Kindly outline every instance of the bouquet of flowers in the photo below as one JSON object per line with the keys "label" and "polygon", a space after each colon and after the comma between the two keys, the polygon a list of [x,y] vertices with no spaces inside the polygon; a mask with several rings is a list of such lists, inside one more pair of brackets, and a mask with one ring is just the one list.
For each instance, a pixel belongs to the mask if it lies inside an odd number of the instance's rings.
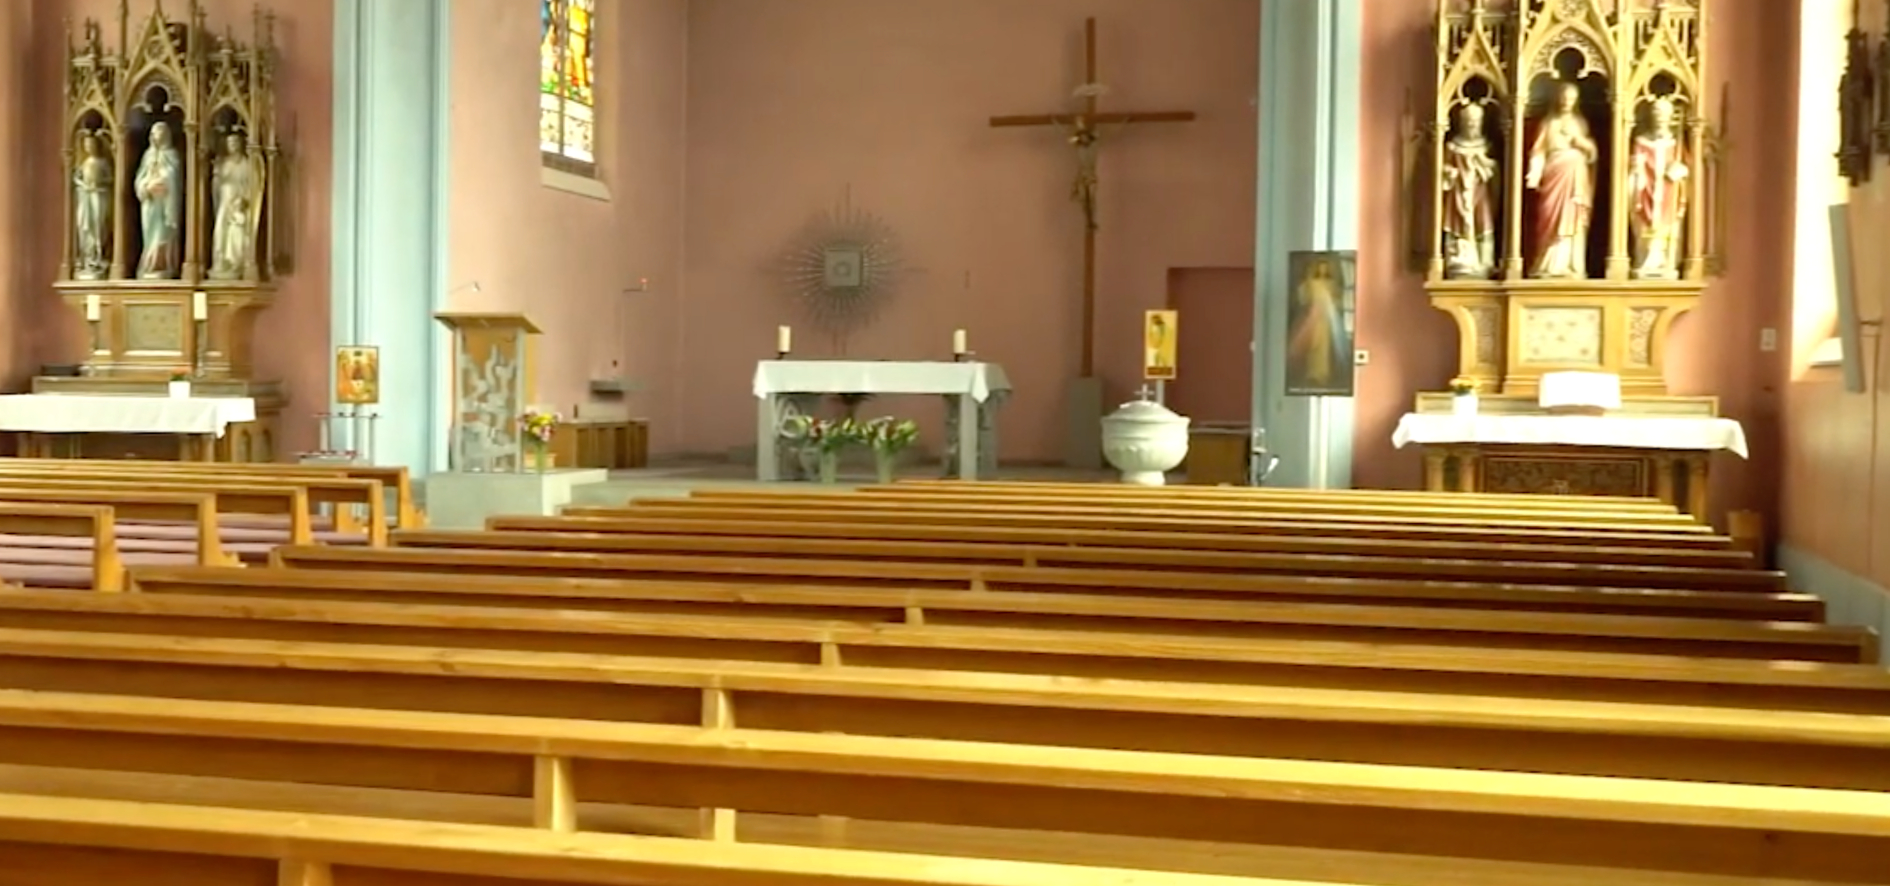
{"label": "bouquet of flowers", "polygon": [[910,420],[899,420],[888,416],[874,419],[866,423],[863,428],[865,442],[877,453],[884,455],[894,455],[912,446],[918,440],[918,429],[916,423]]}
{"label": "bouquet of flowers", "polygon": [[1449,386],[1453,395],[1461,397],[1473,395],[1477,393],[1480,383],[1475,379],[1460,376],[1452,379]]}
{"label": "bouquet of flowers", "polygon": [[847,446],[862,441],[861,426],[850,418],[826,419],[804,415],[798,415],[790,418],[784,425],[784,434],[788,439],[796,441],[824,455],[836,454]]}
{"label": "bouquet of flowers", "polygon": [[169,378],[170,382],[182,382],[190,380],[189,370],[185,368],[177,368],[172,371]]}
{"label": "bouquet of flowers", "polygon": [[519,429],[524,441],[533,448],[542,450],[550,446],[555,430],[562,420],[558,414],[529,409],[519,419]]}

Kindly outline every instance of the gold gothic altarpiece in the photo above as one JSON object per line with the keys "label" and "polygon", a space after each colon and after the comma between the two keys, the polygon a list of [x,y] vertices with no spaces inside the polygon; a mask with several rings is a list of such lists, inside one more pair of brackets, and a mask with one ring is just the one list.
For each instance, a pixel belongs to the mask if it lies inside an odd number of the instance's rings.
{"label": "gold gothic altarpiece", "polygon": [[1411,244],[1433,306],[1451,316],[1459,329],[1460,373],[1489,394],[1533,396],[1544,373],[1569,370],[1617,373],[1625,396],[1661,398],[1667,337],[1675,319],[1696,305],[1709,276],[1721,268],[1721,146],[1705,110],[1706,28],[1700,0],[1438,0],[1435,107],[1428,120],[1414,120],[1406,158]]}
{"label": "gold gothic altarpiece", "polygon": [[[1706,0],[1438,0],[1435,40],[1435,94],[1429,115],[1414,108],[1404,157],[1411,256],[1433,304],[1458,326],[1459,373],[1483,391],[1481,412],[1540,413],[1537,397],[1544,374],[1565,371],[1605,372],[1620,377],[1623,414],[1716,417],[1718,398],[1668,396],[1663,376],[1673,322],[1697,305],[1710,277],[1723,269],[1725,147],[1708,115],[1709,99],[1723,118],[1726,100],[1707,96]],[[1708,452],[1457,443],[1427,446],[1426,483],[1431,489],[1657,496],[1703,512]],[[1419,413],[1451,412],[1448,392],[1417,396]]]}
{"label": "gold gothic altarpiece", "polygon": [[[258,9],[247,23],[246,42],[230,26],[215,30],[194,0],[179,19],[168,18],[161,4],[139,24],[121,1],[112,42],[95,19],[68,35],[62,150],[64,248],[54,289],[85,321],[85,358],[76,375],[36,377],[34,392],[160,394],[175,375],[188,375],[198,396],[251,396],[256,402],[258,421],[234,426],[218,443],[217,460],[272,461],[283,399],[280,383],[253,378],[254,320],[274,299],[276,274],[286,271],[283,152],[277,140],[275,16]],[[126,440],[96,441],[122,454]]]}

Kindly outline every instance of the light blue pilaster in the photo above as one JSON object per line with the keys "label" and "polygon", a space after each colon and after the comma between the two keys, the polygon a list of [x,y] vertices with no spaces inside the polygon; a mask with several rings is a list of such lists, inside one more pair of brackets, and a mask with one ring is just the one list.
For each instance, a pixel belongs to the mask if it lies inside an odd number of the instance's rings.
{"label": "light blue pilaster", "polygon": [[374,444],[379,463],[406,465],[420,476],[444,465],[447,418],[447,343],[431,315],[445,303],[448,215],[449,0],[336,0],[332,225],[334,232],[331,301],[332,343],[379,346],[381,364],[381,400]]}
{"label": "light blue pilaster", "polygon": [[1287,270],[1290,251],[1357,248],[1357,181],[1359,168],[1360,0],[1262,0],[1260,17],[1259,160],[1255,269],[1254,423],[1266,429],[1268,447],[1282,459],[1269,484],[1294,487],[1339,488],[1351,485],[1353,402],[1350,398],[1286,398],[1284,392],[1287,309],[1294,290]]}

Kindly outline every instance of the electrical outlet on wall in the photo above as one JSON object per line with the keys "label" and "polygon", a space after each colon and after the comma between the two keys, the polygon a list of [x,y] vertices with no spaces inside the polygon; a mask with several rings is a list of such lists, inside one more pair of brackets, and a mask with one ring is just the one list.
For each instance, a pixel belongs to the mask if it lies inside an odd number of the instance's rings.
{"label": "electrical outlet on wall", "polygon": [[1356,366],[1365,366],[1369,364],[1370,354],[1369,350],[1359,349],[1355,350],[1354,361]]}
{"label": "electrical outlet on wall", "polygon": [[1776,351],[1778,346],[1777,335],[1777,329],[1770,327],[1760,329],[1759,348],[1762,352],[1772,352]]}

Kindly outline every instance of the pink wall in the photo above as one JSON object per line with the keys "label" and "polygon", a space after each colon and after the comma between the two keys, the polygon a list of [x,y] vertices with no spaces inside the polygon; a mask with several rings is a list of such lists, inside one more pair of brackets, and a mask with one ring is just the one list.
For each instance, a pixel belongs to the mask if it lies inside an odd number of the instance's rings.
{"label": "pink wall", "polygon": [[[1163,305],[1171,266],[1250,266],[1254,239],[1258,0],[696,0],[689,4],[687,250],[679,373],[664,380],[693,406],[679,421],[677,444],[689,451],[718,451],[753,441],[751,382],[755,360],[771,353],[777,324],[796,325],[796,352],[812,359],[837,353],[789,301],[775,267],[809,217],[835,206],[850,189],[853,205],[883,217],[896,230],[912,273],[875,324],[852,338],[846,355],[863,359],[947,358],[953,328],[968,328],[973,350],[1006,368],[1018,392],[1002,416],[1001,455],[1008,459],[1060,459],[1066,382],[1078,371],[1081,216],[1068,197],[1074,160],[1058,131],[990,129],[989,116],[1060,111],[1081,77],[1082,19],[1099,18],[1100,79],[1113,87],[1104,108],[1198,111],[1196,123],[1133,126],[1102,152],[1097,367],[1114,399],[1138,386],[1141,311]],[[934,403],[887,405],[926,420],[940,412]]]}
{"label": "pink wall", "polygon": [[[10,328],[32,330],[31,337],[0,343],[7,389],[24,390],[40,363],[73,360],[82,346],[79,318],[55,297],[51,288],[64,234],[39,208],[62,205],[58,126],[45,123],[62,119],[59,91],[66,16],[77,22],[91,16],[106,24],[108,47],[115,49],[118,0],[34,0],[0,6],[0,40],[10,47],[0,74],[0,142],[14,147],[16,163],[0,167],[0,191],[10,202],[15,234],[0,244],[0,279],[12,284],[0,302],[0,320],[15,321]],[[287,198],[293,218],[295,269],[279,286],[276,304],[261,316],[257,329],[257,377],[282,380],[290,398],[279,448],[286,455],[315,446],[317,428],[312,413],[327,407],[333,99],[333,0],[302,0],[270,6],[278,13],[277,38],[280,60],[277,100],[279,133],[293,164],[293,185]],[[232,27],[247,41],[254,4],[249,0],[202,0],[209,24],[218,31]],[[153,7],[148,1],[131,3],[133,34]],[[183,4],[171,3],[166,12],[181,16]]]}
{"label": "pink wall", "polygon": [[1248,424],[1252,411],[1252,381],[1255,272],[1251,267],[1230,268],[1175,268],[1168,274],[1169,307],[1181,313],[1177,343],[1177,379],[1168,384],[1166,404],[1198,425],[1205,423]]}
{"label": "pink wall", "polygon": [[[1729,273],[1709,286],[1700,308],[1676,324],[1667,379],[1671,393],[1719,396],[1722,414],[1743,422],[1754,456],[1748,463],[1726,456],[1715,462],[1714,509],[1757,508],[1776,525],[1786,351],[1758,352],[1761,328],[1788,329],[1790,280],[1790,237],[1781,233],[1793,215],[1792,170],[1795,93],[1787,64],[1741,64],[1740,59],[1788,59],[1796,56],[1795,3],[1732,4],[1711,4],[1708,87],[1713,115],[1724,83],[1734,108],[1729,136],[1736,149],[1729,172]],[[1408,91],[1428,102],[1434,4],[1427,2],[1373,4],[1364,20],[1359,311],[1358,347],[1375,352],[1371,368],[1359,375],[1354,480],[1361,487],[1411,487],[1421,479],[1418,453],[1393,450],[1388,439],[1399,416],[1409,410],[1415,391],[1442,389],[1456,369],[1456,335],[1450,320],[1429,306],[1419,278],[1403,269],[1398,234],[1398,139]]]}
{"label": "pink wall", "polygon": [[[1868,394],[1845,393],[1838,370],[1816,367],[1787,388],[1784,433],[1786,460],[1781,484],[1783,540],[1881,586],[1890,586],[1890,551],[1886,550],[1885,518],[1890,518],[1890,403],[1879,330],[1865,335],[1861,355],[1869,382]],[[1878,156],[1872,181],[1852,189],[1849,201],[1859,318],[1882,319],[1888,306],[1884,288],[1890,284],[1890,258],[1881,247],[1890,229],[1890,170]],[[1868,4],[1860,8],[1859,26],[1881,36],[1887,26],[1882,8]],[[1823,261],[1824,256],[1810,255],[1802,260]],[[1793,56],[1779,55],[1781,68]]]}
{"label": "pink wall", "polygon": [[[546,187],[541,180],[537,135],[538,4],[513,0],[454,0],[452,51],[450,280],[457,287],[478,281],[481,291],[461,290],[452,297],[455,310],[525,311],[544,331],[536,369],[536,402],[565,410],[588,401],[588,379],[606,374],[611,360],[621,360],[626,374],[647,388],[629,401],[633,413],[651,416],[654,448],[674,448],[679,397],[678,301],[682,298],[684,71],[689,43],[685,0],[602,0],[599,7],[600,171],[612,195],[608,202]],[[641,277],[650,279],[650,292],[624,295]]]}

